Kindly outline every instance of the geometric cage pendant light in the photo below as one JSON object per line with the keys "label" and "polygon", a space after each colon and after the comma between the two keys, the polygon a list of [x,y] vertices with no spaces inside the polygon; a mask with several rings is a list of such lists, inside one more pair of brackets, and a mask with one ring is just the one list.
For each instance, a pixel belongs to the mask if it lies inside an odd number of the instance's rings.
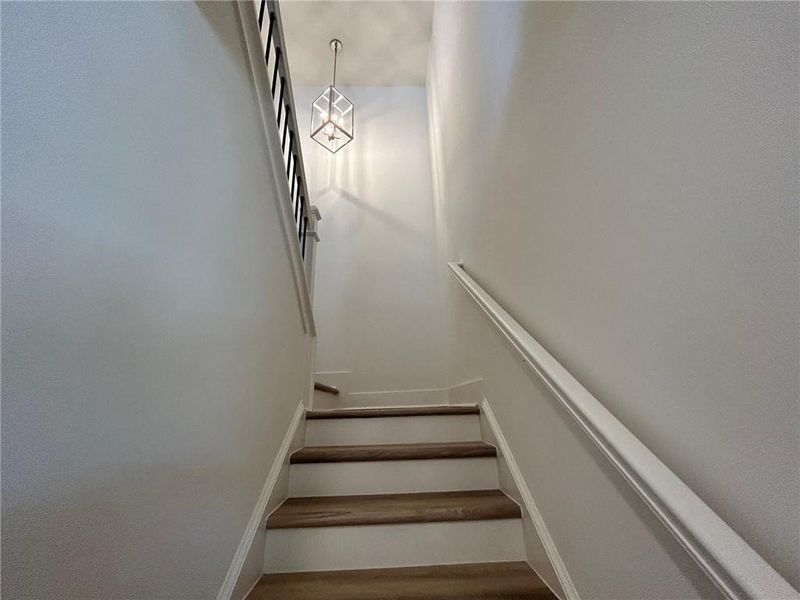
{"label": "geometric cage pendant light", "polygon": [[337,39],[330,40],[330,46],[334,56],[332,84],[312,103],[311,120],[311,138],[318,142],[333,154],[353,140],[354,128],[354,105],[335,87],[336,79],[336,70],[338,54],[342,48],[342,43]]}

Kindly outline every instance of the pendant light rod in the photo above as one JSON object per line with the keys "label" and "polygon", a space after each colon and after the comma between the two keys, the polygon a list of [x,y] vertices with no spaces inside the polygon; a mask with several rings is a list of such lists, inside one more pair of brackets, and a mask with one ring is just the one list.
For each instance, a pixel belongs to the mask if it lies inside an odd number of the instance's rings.
{"label": "pendant light rod", "polygon": [[333,70],[332,87],[335,87],[336,79],[336,74],[338,53],[342,50],[342,44],[340,40],[334,38],[330,42],[330,46],[331,50],[334,54]]}

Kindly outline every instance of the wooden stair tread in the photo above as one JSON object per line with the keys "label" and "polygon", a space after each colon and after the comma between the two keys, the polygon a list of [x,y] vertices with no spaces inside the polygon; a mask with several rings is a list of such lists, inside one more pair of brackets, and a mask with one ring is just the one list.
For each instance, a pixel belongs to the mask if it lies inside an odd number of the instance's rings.
{"label": "wooden stair tread", "polygon": [[525,562],[499,562],[492,563],[464,564],[340,571],[290,573],[264,575],[245,600],[270,600],[277,598],[288,600],[513,600],[557,600],[552,593]]}
{"label": "wooden stair tread", "polygon": [[290,458],[291,464],[310,463],[379,461],[427,459],[490,457],[496,456],[496,448],[481,441],[473,442],[449,442],[393,444],[344,445],[328,446],[311,446],[305,447],[293,453]]}
{"label": "wooden stair tread", "polygon": [[415,523],[516,518],[521,518],[520,507],[500,490],[474,490],[468,491],[313,497],[289,498],[270,515],[267,521],[267,527],[273,529],[288,528]]}
{"label": "wooden stair tread", "polygon": [[480,415],[480,408],[475,405],[464,405],[460,406],[432,406],[376,408],[342,409],[320,410],[311,410],[306,413],[306,419],[333,419],[356,418],[398,417],[419,416],[473,415]]}

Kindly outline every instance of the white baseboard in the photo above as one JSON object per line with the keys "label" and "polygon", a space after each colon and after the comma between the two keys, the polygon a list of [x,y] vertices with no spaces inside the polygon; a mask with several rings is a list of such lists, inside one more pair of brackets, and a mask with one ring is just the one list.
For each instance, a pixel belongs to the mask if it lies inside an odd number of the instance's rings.
{"label": "white baseboard", "polygon": [[[484,398],[481,404],[481,413],[490,429],[493,441],[498,449],[498,461],[502,463],[512,477],[518,498],[522,504],[527,517],[531,520],[539,539],[535,540],[525,539],[526,549],[530,548],[534,542],[540,543],[556,577],[561,589],[547,581],[548,578],[542,565],[535,565],[528,551],[528,561],[541,577],[551,588],[553,592],[564,600],[580,600],[577,590],[567,570],[550,533],[516,462],[488,401]],[[528,537],[534,533],[525,531],[523,536]]]}
{"label": "white baseboard", "polygon": [[282,471],[288,464],[288,459],[293,440],[300,424],[305,414],[305,406],[301,400],[297,408],[271,467],[236,552],[217,596],[217,600],[231,600],[240,578],[245,561],[250,551],[258,529],[265,526],[266,513],[269,502],[273,494]]}

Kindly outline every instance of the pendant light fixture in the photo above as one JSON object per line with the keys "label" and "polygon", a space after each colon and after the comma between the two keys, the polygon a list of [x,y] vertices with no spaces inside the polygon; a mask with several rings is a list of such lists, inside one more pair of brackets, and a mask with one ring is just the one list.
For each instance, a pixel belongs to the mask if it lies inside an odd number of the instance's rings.
{"label": "pendant light fixture", "polygon": [[332,39],[329,46],[334,55],[332,84],[314,101],[312,106],[311,125],[311,138],[334,154],[353,139],[354,123],[354,105],[335,87],[336,81],[336,71],[338,55],[342,48],[342,43],[337,39]]}

